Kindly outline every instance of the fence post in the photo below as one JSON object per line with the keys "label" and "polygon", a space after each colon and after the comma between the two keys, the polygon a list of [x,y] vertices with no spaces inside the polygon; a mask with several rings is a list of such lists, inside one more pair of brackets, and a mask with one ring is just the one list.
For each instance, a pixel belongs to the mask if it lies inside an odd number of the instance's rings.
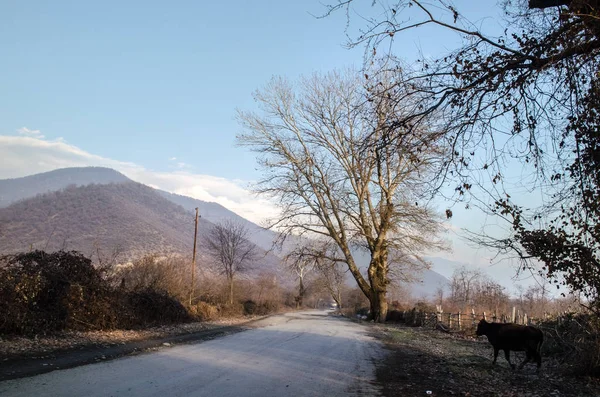
{"label": "fence post", "polygon": [[448,313],[448,328],[451,329],[452,327],[452,314],[450,313]]}
{"label": "fence post", "polygon": [[461,313],[459,310],[458,315],[458,329],[461,330]]}
{"label": "fence post", "polygon": [[442,305],[437,305],[436,308],[436,322],[438,323],[442,322],[442,314],[443,310],[441,306]]}
{"label": "fence post", "polygon": [[525,313],[523,318],[524,322],[523,321],[524,325],[529,325],[529,321],[527,313]]}
{"label": "fence post", "polygon": [[516,307],[513,306],[512,311],[511,322],[514,323],[515,323],[516,317]]}

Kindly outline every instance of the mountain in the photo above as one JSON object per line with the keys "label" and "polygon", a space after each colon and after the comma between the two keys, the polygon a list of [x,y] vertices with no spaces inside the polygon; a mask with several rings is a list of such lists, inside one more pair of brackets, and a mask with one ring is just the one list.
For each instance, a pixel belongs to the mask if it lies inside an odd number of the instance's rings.
{"label": "mountain", "polygon": [[447,296],[450,291],[449,287],[450,283],[448,279],[434,270],[430,269],[426,269],[414,277],[418,280],[411,283],[404,284],[410,289],[411,296],[416,299],[425,299],[430,300],[434,299],[437,293],[440,288],[444,291],[444,295]]}
{"label": "mountain", "polygon": [[218,223],[227,220],[231,220],[242,225],[248,229],[249,240],[266,251],[271,250],[278,234],[262,227],[240,216],[234,212],[217,203],[204,201],[160,190],[156,190],[159,194],[170,201],[179,205],[191,212],[198,208],[202,219],[205,219],[212,223]]}
{"label": "mountain", "polygon": [[[99,248],[106,252],[118,249],[125,253],[127,257],[135,257],[147,252],[180,253],[191,253],[194,229],[193,217],[181,207],[167,200],[145,185],[133,182],[102,184],[70,186],[62,190],[47,193],[19,201],[7,207],[0,209],[0,252],[7,253],[35,248],[53,250],[64,248],[78,250],[89,255]],[[207,230],[211,223],[205,220],[198,225],[201,231]]]}
{"label": "mountain", "polygon": [[[63,189],[20,200],[0,210],[0,254],[13,253],[34,248],[52,251],[60,249],[75,250],[91,256],[99,251],[107,256],[118,249],[121,259],[133,259],[148,253],[191,255],[194,235],[194,217],[191,212],[164,197],[165,193],[128,179],[124,182],[103,184],[85,184],[89,181],[79,177],[78,182],[85,186],[69,185]],[[258,247],[261,271],[278,272],[280,259]],[[200,218],[198,229],[199,237],[205,235],[213,225],[208,219]],[[200,248],[198,252],[198,262],[209,260]],[[105,181],[111,173],[100,172]],[[120,174],[115,172],[111,177],[118,180]],[[97,170],[88,175],[98,175]]]}
{"label": "mountain", "polygon": [[92,184],[103,184],[127,182],[131,182],[131,180],[120,173],[109,168],[99,167],[74,167],[61,169],[19,178],[0,180],[0,208],[5,207],[17,201],[36,196],[36,195],[63,189],[70,185],[81,186]]}
{"label": "mountain", "polygon": [[[37,195],[61,190],[69,186],[85,186],[93,184],[102,185],[114,183],[134,182],[122,174],[112,169],[103,167],[71,167],[19,178],[0,180],[0,209],[20,200],[31,198]],[[243,225],[249,230],[250,240],[265,251],[271,250],[274,241],[277,237],[276,233],[259,226],[217,203],[204,201],[156,189],[153,189],[161,196],[191,212],[198,207],[201,219],[216,223],[226,220],[232,220]]]}
{"label": "mountain", "polygon": [[[409,292],[411,297],[418,300],[423,299],[430,300],[434,298],[439,288],[443,289],[445,293],[449,293],[449,279],[444,276],[435,270],[435,265],[429,258],[425,258],[432,263],[432,269],[423,269],[410,275],[413,281],[409,282],[400,282],[400,287]],[[363,274],[365,274],[369,263],[369,254],[363,250],[353,249],[352,253]]]}

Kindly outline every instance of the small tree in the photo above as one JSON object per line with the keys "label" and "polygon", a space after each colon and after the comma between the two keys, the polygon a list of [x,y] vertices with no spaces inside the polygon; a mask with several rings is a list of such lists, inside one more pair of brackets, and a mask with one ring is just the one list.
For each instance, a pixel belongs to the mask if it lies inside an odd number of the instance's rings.
{"label": "small tree", "polygon": [[450,281],[451,293],[451,300],[460,308],[465,308],[473,303],[476,288],[483,278],[483,274],[478,270],[471,270],[463,266],[455,270]]}
{"label": "small tree", "polygon": [[315,260],[311,254],[311,250],[306,247],[299,247],[291,252],[285,257],[285,261],[289,269],[295,274],[298,281],[298,293],[295,298],[296,308],[302,307],[304,297],[306,293],[305,278],[306,275],[313,270]]}
{"label": "small tree", "polygon": [[324,259],[318,259],[316,262],[316,268],[320,276],[320,280],[322,285],[328,292],[337,305],[338,309],[342,309],[342,291],[345,284],[345,273],[343,265],[341,263]]}
{"label": "small tree", "polygon": [[248,229],[244,226],[228,220],[214,225],[202,239],[202,244],[205,251],[211,258],[213,266],[222,274],[226,276],[229,287],[229,303],[233,305],[234,285],[234,277],[239,273],[247,272],[258,257],[257,246],[248,240]]}

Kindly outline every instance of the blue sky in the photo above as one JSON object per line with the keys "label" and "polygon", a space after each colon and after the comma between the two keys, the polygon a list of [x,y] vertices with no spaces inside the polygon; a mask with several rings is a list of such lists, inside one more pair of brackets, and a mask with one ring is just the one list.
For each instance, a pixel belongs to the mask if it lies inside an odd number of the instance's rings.
{"label": "blue sky", "polygon": [[[233,118],[236,108],[248,109],[254,105],[250,94],[275,74],[292,78],[315,71],[361,64],[364,48],[344,49],[346,18],[341,12],[325,19],[314,18],[325,10],[321,1],[305,0],[301,1],[182,1],[169,3],[154,1],[26,1],[3,2],[0,8],[0,89],[5,95],[0,96],[0,133],[11,133],[22,127],[42,131],[47,138],[61,137],[71,144],[99,155],[137,163],[153,169],[166,169],[174,165],[168,160],[173,157],[200,172],[229,178],[256,179],[253,155],[233,146],[234,138],[239,129]],[[415,56],[414,47],[423,45],[430,52],[434,43],[440,50],[453,44],[450,38],[434,34],[412,35],[402,53],[409,59]],[[357,2],[366,15],[380,12],[365,0]],[[354,15],[352,28],[362,26],[360,19]],[[483,14],[483,6],[476,14],[478,20]]]}
{"label": "blue sky", "polygon": [[[282,75],[294,80],[298,75],[362,64],[364,48],[346,49],[344,12],[322,19],[313,17],[324,12],[323,1],[181,1],[168,3],[155,1],[75,1],[7,1],[0,3],[0,135],[0,178],[16,177],[66,166],[103,165],[118,169],[138,181],[168,190],[218,202],[254,221],[272,210],[267,203],[249,195],[244,189],[249,182],[258,178],[253,154],[234,146],[235,134],[241,131],[234,118],[236,108],[253,109],[252,92],[263,85],[274,75]],[[410,61],[420,57],[419,51],[432,56],[455,46],[456,39],[439,30],[425,29],[406,36],[395,44],[395,53]],[[469,12],[469,19],[489,29],[497,25],[488,15],[498,9],[495,1],[472,2],[456,1],[459,9]],[[453,237],[456,252],[444,256],[452,259],[486,265],[491,253],[469,248]],[[357,0],[357,9],[352,15],[351,33],[364,26],[358,15],[376,15],[380,9],[371,7],[371,0]],[[471,214],[453,222],[453,228],[468,226],[476,228],[485,218]]]}
{"label": "blue sky", "polygon": [[342,47],[344,40],[344,17],[318,20],[308,13],[322,13],[323,7],[316,1],[290,2],[202,2],[194,1],[169,3],[140,1],[104,2],[15,2],[0,5],[0,52],[2,60],[0,88],[5,94],[0,99],[0,125],[4,134],[25,127],[42,130],[46,137],[63,137],[67,142],[100,155],[141,164],[153,169],[165,169],[172,166],[168,159],[175,157],[200,172],[230,178],[255,179],[253,155],[233,147],[235,134],[239,129],[233,118],[236,109],[253,107],[251,93],[273,75],[281,74],[293,78],[301,74],[361,62],[362,50],[348,51]]}

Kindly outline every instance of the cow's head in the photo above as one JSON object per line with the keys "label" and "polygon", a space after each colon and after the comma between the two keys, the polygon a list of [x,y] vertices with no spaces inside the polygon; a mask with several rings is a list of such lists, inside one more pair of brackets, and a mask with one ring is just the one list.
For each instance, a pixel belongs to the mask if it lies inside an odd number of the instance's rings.
{"label": "cow's head", "polygon": [[485,335],[487,332],[489,323],[484,319],[482,319],[478,324],[476,331],[476,335],[479,336]]}

